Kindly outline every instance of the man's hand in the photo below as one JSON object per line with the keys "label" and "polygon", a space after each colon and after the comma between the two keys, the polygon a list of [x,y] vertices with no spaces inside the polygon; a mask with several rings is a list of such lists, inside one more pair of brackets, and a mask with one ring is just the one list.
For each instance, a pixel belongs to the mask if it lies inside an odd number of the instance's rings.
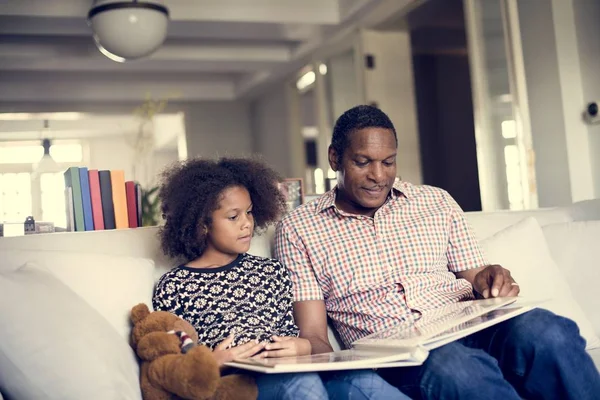
{"label": "man's hand", "polygon": [[519,285],[514,280],[511,276],[510,271],[499,265],[489,265],[477,273],[472,283],[475,291],[480,294],[483,298],[496,297],[513,297],[518,295],[520,291]]}
{"label": "man's hand", "polygon": [[308,355],[311,354],[311,343],[306,339],[295,337],[289,337],[273,336],[273,343],[270,343],[265,346],[265,350],[258,357],[271,358],[278,358],[282,357]]}
{"label": "man's hand", "polygon": [[222,367],[224,363],[232,361],[236,359],[242,359],[254,356],[265,348],[265,343],[258,343],[251,341],[241,345],[229,348],[235,336],[230,336],[217,345],[213,351],[213,355],[217,361],[218,365]]}

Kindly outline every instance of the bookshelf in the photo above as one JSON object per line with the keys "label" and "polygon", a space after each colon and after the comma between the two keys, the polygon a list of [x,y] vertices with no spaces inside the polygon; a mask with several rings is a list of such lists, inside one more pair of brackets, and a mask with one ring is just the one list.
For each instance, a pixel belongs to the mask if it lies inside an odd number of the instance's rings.
{"label": "bookshelf", "polygon": [[65,202],[67,218],[67,231],[85,231],[136,228],[142,226],[142,193],[141,186],[133,181],[127,181],[123,170],[99,170],[82,167],[71,167],[64,172],[65,184]]}

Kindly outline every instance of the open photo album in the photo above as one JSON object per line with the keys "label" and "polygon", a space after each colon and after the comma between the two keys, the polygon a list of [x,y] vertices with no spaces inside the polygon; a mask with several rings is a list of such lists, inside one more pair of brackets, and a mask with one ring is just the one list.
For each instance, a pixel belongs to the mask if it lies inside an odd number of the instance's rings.
{"label": "open photo album", "polygon": [[352,343],[352,348],[334,352],[295,357],[236,360],[226,364],[231,367],[266,373],[280,373],[396,367],[421,365],[427,358],[429,351],[524,313],[532,309],[532,306],[515,303],[517,298],[497,298],[459,302],[443,307],[426,311],[414,322],[406,323],[366,336]]}

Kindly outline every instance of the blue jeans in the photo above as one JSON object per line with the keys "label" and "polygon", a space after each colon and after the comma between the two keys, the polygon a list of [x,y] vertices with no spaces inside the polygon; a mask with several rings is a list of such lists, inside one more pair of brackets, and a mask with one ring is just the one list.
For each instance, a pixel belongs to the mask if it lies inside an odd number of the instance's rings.
{"label": "blue jeans", "polygon": [[345,399],[354,400],[397,399],[404,400],[409,398],[404,395],[397,389],[371,370],[359,370],[355,371],[344,371],[323,374],[322,377],[317,373],[269,374],[253,374],[259,391],[258,400],[320,400],[324,399],[339,400]]}
{"label": "blue jeans", "polygon": [[420,367],[381,369],[380,374],[412,398],[437,399],[519,399],[523,397],[529,399],[600,399],[600,376],[593,362],[585,350],[585,340],[580,336],[577,325],[572,321],[541,309],[536,309],[432,351],[424,364]]}

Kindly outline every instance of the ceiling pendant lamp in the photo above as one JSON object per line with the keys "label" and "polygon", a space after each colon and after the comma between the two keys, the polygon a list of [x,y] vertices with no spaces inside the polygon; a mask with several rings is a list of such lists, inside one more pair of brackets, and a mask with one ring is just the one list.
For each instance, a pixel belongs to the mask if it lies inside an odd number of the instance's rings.
{"label": "ceiling pendant lamp", "polygon": [[49,121],[44,119],[44,129],[42,132],[42,144],[44,153],[40,160],[35,164],[33,166],[33,173],[32,177],[39,177],[42,173],[46,173],[59,172],[60,167],[50,154],[51,141],[46,137],[49,133]]}
{"label": "ceiling pendant lamp", "polygon": [[161,0],[137,1],[95,0],[93,5],[88,14],[88,23],[92,29],[95,42],[100,52],[114,61],[123,62],[140,58],[150,55],[160,47],[166,38],[169,18],[169,10],[163,5]]}
{"label": "ceiling pendant lamp", "polygon": [[42,140],[42,145],[44,149],[44,154],[40,160],[37,164],[34,169],[34,174],[39,175],[43,173],[47,173],[56,172],[60,170],[59,166],[53,158],[51,157],[50,153],[51,141],[46,138]]}

